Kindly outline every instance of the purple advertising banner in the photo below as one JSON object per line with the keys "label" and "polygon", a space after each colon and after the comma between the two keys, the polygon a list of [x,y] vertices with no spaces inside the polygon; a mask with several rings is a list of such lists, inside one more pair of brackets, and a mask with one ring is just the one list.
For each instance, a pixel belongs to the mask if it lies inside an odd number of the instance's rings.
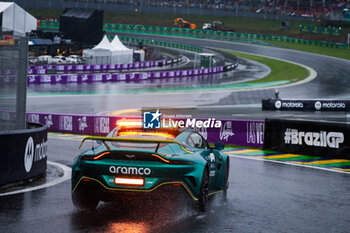
{"label": "purple advertising banner", "polygon": [[[92,135],[99,135],[106,136],[112,129],[116,127],[116,122],[126,117],[114,116],[86,115],[70,114],[42,113],[27,113],[27,121],[46,125],[49,131],[66,133]],[[218,141],[228,144],[253,147],[263,147],[265,121],[263,120],[224,119],[216,119],[216,121],[220,121],[222,123],[215,129],[214,124],[215,119],[196,119],[198,120],[202,120],[203,122],[210,121],[210,127],[206,128],[204,127],[198,128],[194,127],[198,131],[211,143],[214,143]],[[166,124],[171,125],[173,122],[182,120],[185,121],[188,119],[172,118],[171,120],[167,119],[164,119],[162,125]]]}
{"label": "purple advertising banner", "polygon": [[50,65],[30,66],[28,69],[28,75],[40,74],[41,75],[48,74],[50,69],[54,72],[60,73],[67,72],[71,73],[80,72],[95,72],[118,71],[122,71],[134,69],[145,68],[152,68],[158,66],[168,65],[180,62],[183,58],[177,58],[179,59],[167,60],[147,61],[131,63],[123,64],[78,64],[56,65]]}
{"label": "purple advertising banner", "polygon": [[[28,75],[28,84],[44,84],[46,83],[51,84],[78,83],[105,82],[110,81],[136,81],[148,79],[166,78],[185,77],[190,76],[205,75],[210,74],[219,73],[224,71],[224,67],[220,66],[221,67],[203,68],[191,70],[178,70],[168,71],[146,72],[123,73],[121,74],[101,73],[95,74],[67,74],[45,75]],[[126,66],[129,64],[123,64]],[[100,65],[97,66],[101,67]]]}

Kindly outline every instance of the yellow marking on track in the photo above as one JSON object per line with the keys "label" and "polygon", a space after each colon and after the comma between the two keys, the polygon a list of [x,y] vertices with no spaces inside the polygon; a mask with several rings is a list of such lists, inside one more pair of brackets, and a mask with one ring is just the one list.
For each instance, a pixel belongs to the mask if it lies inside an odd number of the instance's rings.
{"label": "yellow marking on track", "polygon": [[254,157],[260,158],[273,159],[279,159],[286,158],[297,157],[301,155],[291,154],[280,154],[282,155],[278,155],[268,156],[268,155],[263,157],[259,156],[251,156]]}
{"label": "yellow marking on track", "polygon": [[76,135],[73,134],[59,134],[55,136],[64,137],[71,137]]}
{"label": "yellow marking on track", "polygon": [[343,171],[350,171],[350,169],[346,169],[338,168],[334,168],[332,169]]}
{"label": "yellow marking on track", "polygon": [[110,115],[121,115],[127,113],[131,113],[138,112],[142,111],[139,109],[127,109],[123,110],[118,110],[107,114]]}
{"label": "yellow marking on track", "polygon": [[302,164],[327,164],[336,163],[349,162],[349,160],[339,159],[334,159],[330,160],[324,160],[320,161],[306,162],[297,162],[295,163]]}
{"label": "yellow marking on track", "polygon": [[226,152],[224,153],[234,154],[247,153],[252,152],[256,152],[261,150],[253,149],[245,149],[247,150],[232,151]]}

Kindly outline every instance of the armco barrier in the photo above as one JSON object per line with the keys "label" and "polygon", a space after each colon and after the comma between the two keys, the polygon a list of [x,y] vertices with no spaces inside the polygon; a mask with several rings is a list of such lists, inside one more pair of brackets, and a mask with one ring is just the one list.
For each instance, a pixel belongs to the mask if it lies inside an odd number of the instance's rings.
{"label": "armco barrier", "polygon": [[[125,117],[113,116],[87,115],[67,114],[45,113],[27,113],[27,120],[43,124],[47,126],[49,131],[67,133],[93,135],[99,135],[106,136],[112,129],[116,127],[116,122]],[[206,139],[211,143],[215,143],[217,140],[227,144],[256,147],[262,147],[264,138],[264,121],[260,120],[219,119],[215,119],[221,121],[222,125],[218,128],[202,128],[199,130]],[[174,118],[174,120],[187,120],[185,119],[180,119]],[[209,119],[196,119],[206,121]],[[214,122],[214,118],[209,121]]]}
{"label": "armco barrier", "polygon": [[306,155],[320,156],[329,157],[350,159],[350,125],[343,123],[317,122],[313,121],[299,121],[289,120],[267,119],[265,121],[265,135],[263,148],[265,149],[287,153],[292,153]]}
{"label": "armco barrier", "polygon": [[122,72],[122,71],[142,69],[152,68],[156,67],[161,66],[171,65],[182,61],[182,57],[177,58],[169,60],[164,60],[150,61],[130,63],[120,64],[82,64],[70,65],[72,64],[64,65],[50,65],[30,66],[28,69],[28,75],[38,74],[38,75],[58,73],[63,73],[68,72],[72,73],[83,72],[96,72],[94,73],[102,72],[106,72],[117,71]]}
{"label": "armco barrier", "polygon": [[102,72],[119,71],[119,72],[128,70],[139,69],[143,69],[156,67],[179,62],[183,58],[178,58],[180,59],[175,59],[167,61],[168,60],[149,61],[132,63],[118,64],[87,64],[65,65],[50,65],[30,66],[28,70],[28,75],[37,74],[47,74],[51,72],[57,73],[62,72],[60,73],[67,72],[73,73],[80,72]]}
{"label": "armco barrier", "polygon": [[131,81],[137,81],[151,79],[157,79],[168,78],[183,77],[213,74],[227,71],[236,67],[235,65],[229,65],[227,66],[223,66],[207,68],[203,68],[190,70],[177,70],[169,71],[147,72],[123,73],[115,73],[85,74],[79,74],[45,75],[28,75],[28,84],[55,84],[78,83],[106,82]]}
{"label": "armco barrier", "polygon": [[350,111],[350,101],[346,100],[297,100],[277,99],[266,99],[262,101],[262,110],[270,110],[293,111],[332,111],[336,112],[343,111]]}
{"label": "armco barrier", "polygon": [[17,130],[2,132],[0,132],[1,164],[0,162],[0,185],[27,180],[40,176],[46,172],[47,164],[47,148],[46,144],[47,138],[47,127],[45,126],[33,123],[29,123],[29,129],[23,130]]}
{"label": "armco barrier", "polygon": [[[281,36],[276,36],[257,34],[253,34],[234,32],[228,32],[208,30],[195,29],[179,28],[159,27],[155,26],[131,25],[119,24],[104,24],[104,30],[108,32],[134,32],[154,34],[184,36],[198,38],[206,38],[214,36],[218,36],[217,39],[230,40],[234,38],[240,38],[262,40],[270,40],[293,43],[298,44],[304,44],[316,46],[320,46],[343,49],[348,49],[350,45],[341,43],[334,43],[321,41],[307,40],[298,38],[294,38]],[[59,22],[40,21],[39,27],[46,28],[59,28]]]}

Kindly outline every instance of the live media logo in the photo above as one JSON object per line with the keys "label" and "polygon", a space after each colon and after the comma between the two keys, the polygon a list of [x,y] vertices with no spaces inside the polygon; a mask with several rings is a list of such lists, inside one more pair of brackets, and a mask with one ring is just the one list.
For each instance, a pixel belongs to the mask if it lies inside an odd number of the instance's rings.
{"label": "live media logo", "polygon": [[160,113],[158,109],[157,111],[144,111],[143,114],[143,128],[146,129],[160,129],[161,127],[161,111]]}

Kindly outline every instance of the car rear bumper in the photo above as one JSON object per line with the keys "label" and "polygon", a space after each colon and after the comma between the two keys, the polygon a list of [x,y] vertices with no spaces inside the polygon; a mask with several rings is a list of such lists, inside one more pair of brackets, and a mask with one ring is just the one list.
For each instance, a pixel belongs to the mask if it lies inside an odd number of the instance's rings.
{"label": "car rear bumper", "polygon": [[72,193],[79,191],[87,194],[88,195],[92,195],[100,200],[109,201],[133,198],[141,196],[154,198],[155,197],[161,198],[165,195],[167,198],[171,193],[171,196],[176,197],[182,197],[185,192],[195,201],[199,200],[184,181],[168,181],[162,182],[156,185],[150,189],[128,188],[121,188],[109,187],[99,180],[91,177],[82,176],[77,183],[73,189]]}

